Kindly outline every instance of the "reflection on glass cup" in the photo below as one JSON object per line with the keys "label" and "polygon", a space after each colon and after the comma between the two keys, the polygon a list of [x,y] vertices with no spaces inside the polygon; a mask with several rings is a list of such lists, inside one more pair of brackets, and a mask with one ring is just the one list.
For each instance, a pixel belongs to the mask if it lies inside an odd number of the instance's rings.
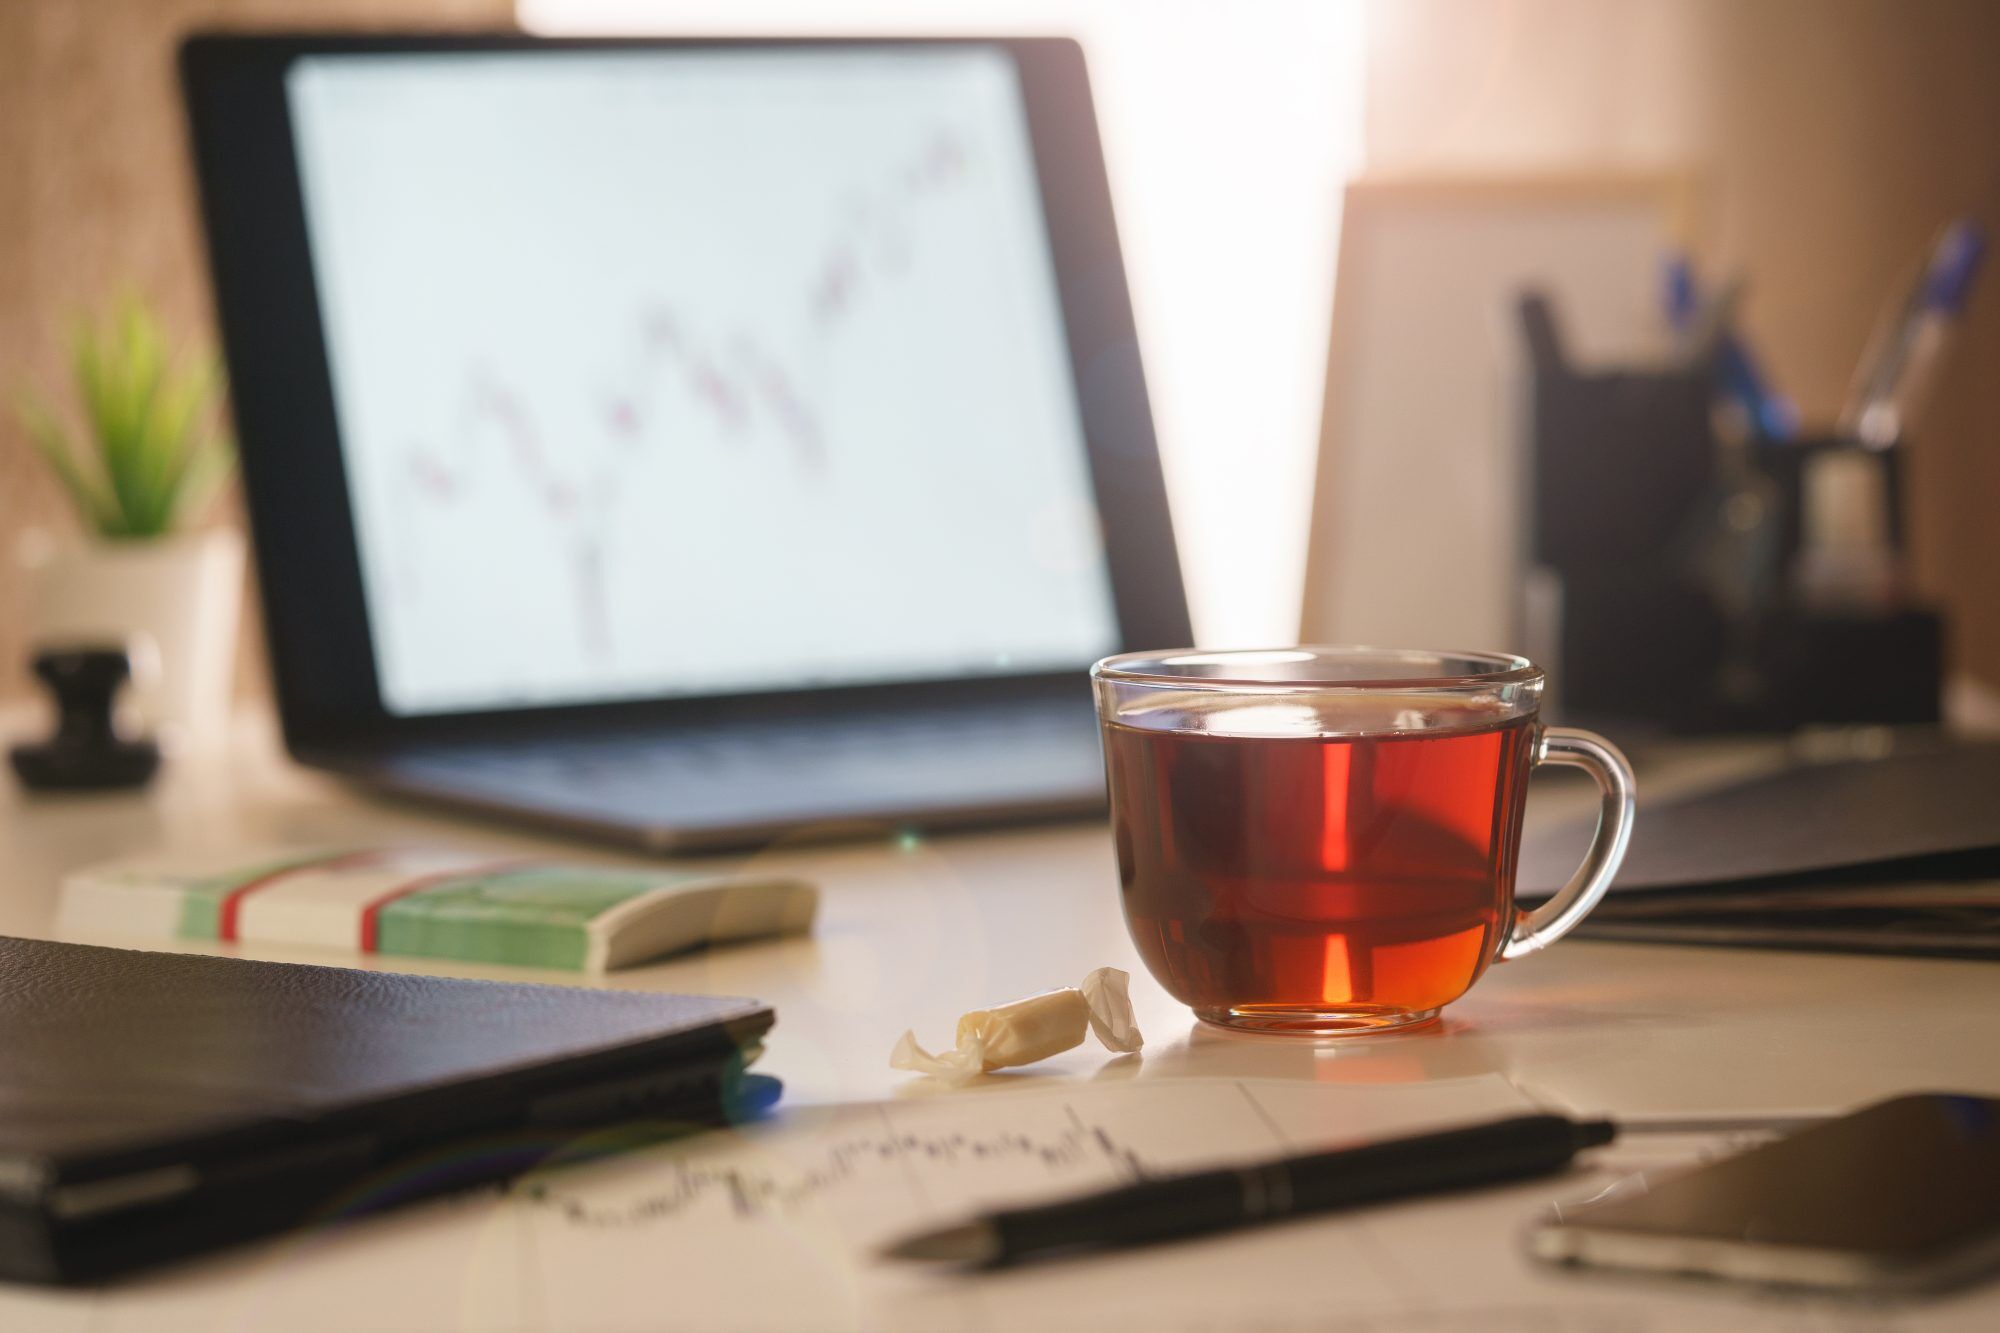
{"label": "reflection on glass cup", "polygon": [[[1635,780],[1624,757],[1602,736],[1539,723],[1544,673],[1522,657],[1314,646],[1270,651],[1137,653],[1107,658],[1091,670],[1104,743],[1124,911],[1138,949],[1156,980],[1204,1020],[1231,1028],[1319,1035],[1400,1030],[1432,1020],[1495,961],[1517,958],[1553,943],[1581,920],[1607,889],[1630,839]],[[1530,914],[1515,910],[1513,892],[1528,776],[1538,764],[1576,765],[1594,774],[1604,798],[1597,834],[1581,868],[1560,893]]]}

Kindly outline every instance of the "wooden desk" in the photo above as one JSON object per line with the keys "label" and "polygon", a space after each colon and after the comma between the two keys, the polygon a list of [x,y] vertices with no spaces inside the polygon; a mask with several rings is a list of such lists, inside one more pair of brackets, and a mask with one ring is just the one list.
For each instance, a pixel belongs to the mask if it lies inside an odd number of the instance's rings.
{"label": "wooden desk", "polygon": [[[1496,968],[1430,1033],[1317,1046],[1201,1029],[1147,978],[1122,927],[1109,840],[1093,825],[761,853],[811,875],[823,886],[823,916],[814,938],[730,949],[612,975],[606,986],[759,995],[780,1015],[763,1067],[785,1079],[790,1106],[887,1098],[910,1078],[887,1068],[888,1050],[905,1027],[944,1043],[959,1012],[1076,980],[1107,962],[1130,969],[1146,1047],[1136,1078],[1224,1075],[1374,1086],[1497,1073],[1533,1097],[1579,1111],[1642,1114],[1818,1110],[1914,1089],[1947,1088],[2000,1094],[2000,970],[1978,963],[1563,942],[1542,955]],[[265,725],[252,726],[229,753],[173,765],[146,795],[42,799],[0,783],[0,933],[50,935],[59,877],[82,864],[159,847],[428,838],[547,852],[550,844],[495,828],[376,803],[282,761]],[[2000,1288],[1894,1316],[1896,1327],[2000,1327]],[[70,1326],[76,1305],[0,1287],[0,1327],[36,1328],[34,1316]],[[1092,1046],[1038,1066],[1035,1079],[1082,1078],[1100,1071],[1107,1056]],[[574,983],[575,975],[442,965],[440,972]],[[1795,1327],[1876,1327],[1807,1306]],[[1603,1309],[1609,1278],[1571,1280]],[[1752,1308],[1727,1292],[1702,1296],[1722,1312]],[[1614,1287],[1615,1299],[1647,1301],[1658,1287]],[[261,957],[326,962],[329,956],[263,952]],[[587,846],[563,844],[565,856],[604,857]],[[197,1268],[174,1279],[177,1292],[202,1279]],[[411,971],[424,965],[392,959],[372,965]],[[1147,1311],[1143,1292],[1130,1293],[1135,1315]],[[143,1283],[119,1300],[143,1301]]]}

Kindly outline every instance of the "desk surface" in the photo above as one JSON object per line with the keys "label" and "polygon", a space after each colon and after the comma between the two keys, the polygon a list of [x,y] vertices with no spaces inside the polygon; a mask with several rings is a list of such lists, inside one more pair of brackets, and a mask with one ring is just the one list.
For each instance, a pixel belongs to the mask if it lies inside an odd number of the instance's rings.
{"label": "desk surface", "polygon": [[[779,1013],[764,1067],[785,1079],[791,1105],[887,1098],[910,1077],[888,1069],[888,1051],[905,1027],[945,1044],[959,1012],[1076,980],[1107,963],[1130,969],[1146,1047],[1137,1078],[1221,1075],[1362,1084],[1407,1083],[1497,1073],[1532,1097],[1579,1111],[1639,1114],[1783,1112],[1841,1107],[1905,1090],[1941,1087],[2000,1094],[2000,970],[1983,963],[1568,942],[1493,971],[1429,1033],[1318,1045],[1223,1034],[1199,1026],[1146,977],[1119,918],[1110,843],[1096,825],[763,852],[753,859],[810,874],[823,888],[822,918],[813,938],[734,948],[613,974],[604,985],[761,996]],[[0,934],[51,935],[59,876],[83,864],[169,845],[191,847],[421,838],[548,852],[548,844],[510,831],[382,804],[288,765],[257,724],[228,753],[178,764],[146,795],[44,799],[0,784]],[[1980,1326],[2000,1313],[2000,1295],[1979,1295],[1916,1315],[1919,1325]],[[1092,1047],[1047,1061],[1032,1078],[1087,1077],[1108,1057]],[[443,973],[574,982],[574,975],[440,965]],[[328,956],[260,951],[256,956],[323,963]],[[563,844],[566,856],[603,858],[588,846]]]}

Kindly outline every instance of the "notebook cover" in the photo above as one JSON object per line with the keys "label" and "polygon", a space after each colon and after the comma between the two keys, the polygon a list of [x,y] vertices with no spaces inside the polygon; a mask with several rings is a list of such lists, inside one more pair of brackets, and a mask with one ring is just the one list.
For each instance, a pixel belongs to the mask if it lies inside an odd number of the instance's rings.
{"label": "notebook cover", "polygon": [[[1656,805],[1645,802],[1643,778],[1630,849],[1611,889],[1614,893],[1727,886],[1792,877],[1803,883],[1823,883],[1823,875],[1877,872],[1884,878],[1984,875],[2000,875],[2000,744],[1919,750],[1878,759],[1803,765],[1703,795]],[[1580,860],[1592,827],[1588,823],[1547,830],[1524,842],[1516,890],[1523,899],[1543,898],[1561,886]]]}
{"label": "notebook cover", "polygon": [[[207,1186],[292,1148],[337,1144],[355,1157],[346,1173],[461,1134],[551,1123],[561,1129],[607,1123],[602,1089],[631,1078],[655,1096],[683,1071],[717,1103],[720,1072],[736,1068],[772,1020],[770,1010],[752,1000],[493,982],[121,949],[0,937],[0,1273],[39,1277],[36,1227],[62,1217],[61,1196],[90,1197],[74,1187],[165,1178],[190,1169]],[[675,1105],[694,1119],[718,1108]]]}

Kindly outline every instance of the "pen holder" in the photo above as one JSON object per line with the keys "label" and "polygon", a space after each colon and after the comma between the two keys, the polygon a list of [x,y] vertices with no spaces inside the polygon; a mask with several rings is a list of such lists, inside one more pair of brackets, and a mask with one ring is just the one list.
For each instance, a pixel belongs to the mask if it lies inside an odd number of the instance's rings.
{"label": "pen holder", "polygon": [[1820,723],[1928,724],[1938,722],[1946,629],[1939,613],[1910,599],[1906,575],[1905,450],[1868,448],[1850,437],[1828,434],[1759,444],[1753,455],[1774,500],[1773,526],[1782,594],[1755,624],[1756,682],[1760,690],[1747,719],[1755,726],[1778,727]]}
{"label": "pen holder", "polygon": [[1933,609],[1913,607],[1868,613],[1781,608],[1757,626],[1755,658],[1757,693],[1720,718],[1721,724],[1737,729],[1780,730],[1815,724],[1930,725],[1939,723],[1945,640],[1944,619]]}
{"label": "pen holder", "polygon": [[1660,572],[1679,562],[1691,519],[1714,484],[1717,452],[1710,421],[1714,379],[1705,372],[1577,372],[1560,365],[1536,368],[1531,397],[1530,493],[1532,497],[1530,550],[1535,563],[1566,572],[1615,566],[1642,572]]}
{"label": "pen holder", "polygon": [[[1532,650],[1556,668],[1564,718],[1614,726],[1634,722],[1678,732],[1783,730],[1816,723],[1931,723],[1938,720],[1945,626],[1934,610],[1910,603],[1897,575],[1905,536],[1901,451],[1865,450],[1841,436],[1725,444],[1714,430],[1714,378],[1701,368],[1580,373],[1555,356],[1534,355],[1529,415],[1527,548],[1541,595],[1525,599],[1523,621]],[[1830,461],[1853,474],[1870,501],[1829,499],[1814,473]],[[1872,577],[1866,598],[1807,596],[1828,582],[1849,592]],[[1873,549],[1880,558],[1879,575],[1834,558]]]}
{"label": "pen holder", "polygon": [[1555,662],[1566,718],[1641,719],[1675,727],[1698,726],[1712,709],[1712,682],[1722,658],[1727,627],[1697,574],[1690,552],[1705,499],[1715,490],[1716,450],[1710,420],[1715,381],[1704,369],[1576,371],[1558,354],[1535,351],[1529,405],[1527,551],[1548,596],[1528,599],[1521,619],[1534,655]]}

